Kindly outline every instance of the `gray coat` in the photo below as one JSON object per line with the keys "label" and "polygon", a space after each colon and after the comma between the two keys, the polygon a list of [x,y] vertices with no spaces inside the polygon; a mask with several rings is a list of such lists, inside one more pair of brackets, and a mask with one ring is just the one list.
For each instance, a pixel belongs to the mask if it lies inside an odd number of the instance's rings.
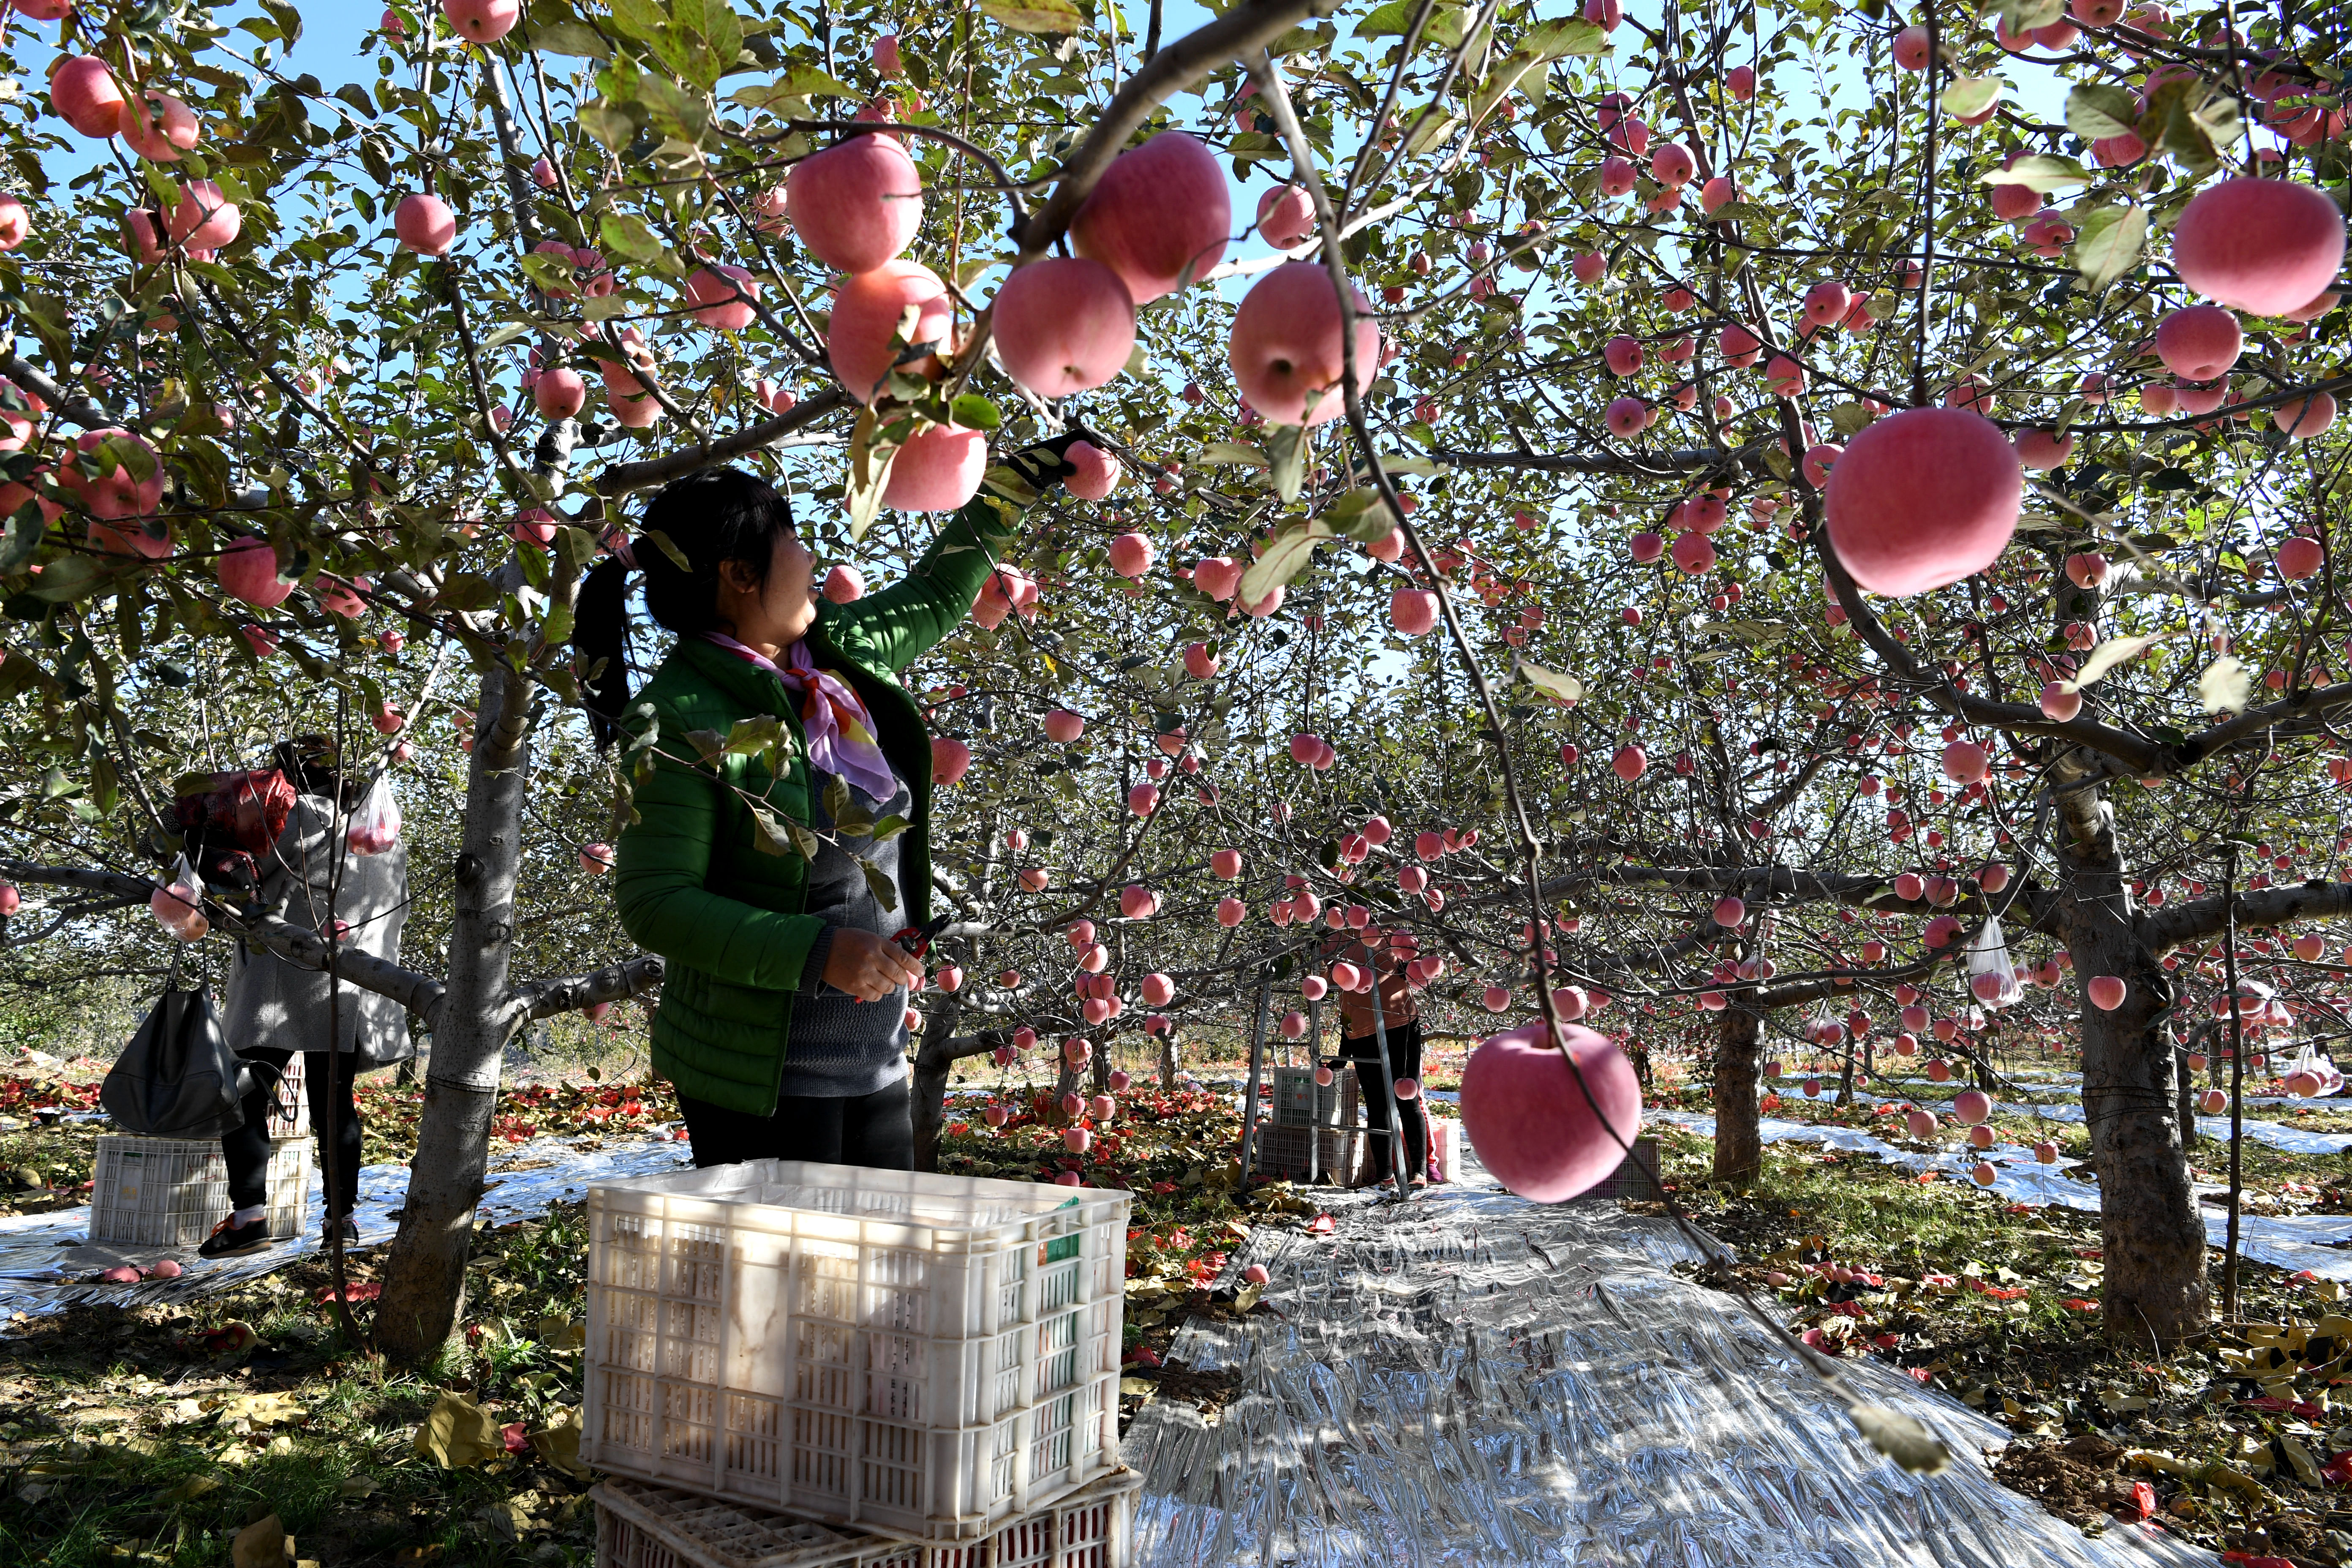
{"label": "gray coat", "polygon": [[[263,875],[261,896],[266,907],[284,902],[284,919],[313,931],[330,928],[329,898],[339,857],[342,886],[333,911],[350,925],[348,945],[396,964],[408,900],[404,840],[373,857],[345,851],[334,804],[322,795],[299,795]],[[297,966],[273,953],[240,942],[228,979],[224,1028],[232,1051],[268,1048],[314,1052],[327,1050],[331,1012],[328,974]],[[404,1006],[390,998],[363,989],[343,980],[333,1004],[341,1025],[336,1050],[356,1053],[355,1072],[389,1065],[415,1056]]]}

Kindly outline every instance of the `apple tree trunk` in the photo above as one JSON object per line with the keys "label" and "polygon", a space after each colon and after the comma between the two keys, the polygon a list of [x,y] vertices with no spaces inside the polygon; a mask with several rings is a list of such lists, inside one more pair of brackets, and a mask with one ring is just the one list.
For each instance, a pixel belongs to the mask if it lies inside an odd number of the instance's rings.
{"label": "apple tree trunk", "polygon": [[909,1086],[914,1168],[921,1172],[938,1171],[939,1142],[944,1121],[944,1102],[953,1065],[960,1058],[953,1042],[953,1032],[964,1011],[959,993],[935,992],[926,1013],[925,1026],[912,1068]]}
{"label": "apple tree trunk", "polygon": [[1754,1181],[1760,1172],[1761,1155],[1759,1101],[1760,1015],[1752,1005],[1752,991],[1731,992],[1727,1005],[1720,1016],[1718,1041],[1714,1068],[1715,1148],[1712,1180],[1740,1184]]}
{"label": "apple tree trunk", "polygon": [[495,665],[483,676],[460,850],[455,868],[446,989],[436,1021],[405,1205],[390,1256],[375,1322],[377,1343],[394,1363],[413,1367],[430,1363],[451,1334],[464,1308],[464,1275],[477,1205],[482,1193],[504,1047],[513,1021],[509,984],[524,796],[530,762],[530,689],[512,672]]}
{"label": "apple tree trunk", "polygon": [[2197,1207],[2177,1108],[2175,1046],[2167,1020],[2176,997],[2171,979],[2137,931],[2126,868],[2115,840],[2113,805],[2099,784],[2060,785],[2065,826],[2059,838],[2063,934],[2078,984],[2106,974],[2125,981],[2126,998],[2115,1011],[2082,1005],[2084,1101],[2101,1195],[2105,1333],[2113,1341],[2164,1349],[2202,1331],[2210,1321],[2206,1234]]}

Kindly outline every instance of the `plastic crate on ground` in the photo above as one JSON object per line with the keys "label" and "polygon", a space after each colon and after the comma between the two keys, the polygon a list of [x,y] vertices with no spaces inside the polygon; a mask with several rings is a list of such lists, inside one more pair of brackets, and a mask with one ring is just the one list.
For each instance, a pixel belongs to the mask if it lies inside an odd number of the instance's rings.
{"label": "plastic crate on ground", "polygon": [[[1292,1127],[1337,1125],[1341,1120],[1342,1086],[1339,1073],[1331,1085],[1318,1085],[1314,1082],[1315,1067],[1276,1067],[1272,1069],[1274,1122],[1280,1126]],[[1341,1069],[1350,1088],[1354,1080],[1351,1069]]]}
{"label": "plastic crate on ground", "polygon": [[1655,1139],[1639,1136],[1633,1141],[1633,1154],[1624,1158],[1611,1174],[1581,1195],[1587,1198],[1658,1202],[1664,1195],[1648,1173],[1658,1169],[1659,1156]]}
{"label": "plastic crate on ground", "polygon": [[620,1474],[766,1509],[926,1542],[973,1542],[1116,1468],[1128,1193],[767,1160],[591,1186],[583,1461]]}
{"label": "plastic crate on ground", "polygon": [[[216,1224],[231,1213],[226,1170],[219,1142],[109,1135],[97,1140],[89,1236],[93,1242],[171,1248],[192,1247],[203,1242]],[[311,1147],[308,1138],[287,1138],[272,1142],[267,1188],[268,1235],[274,1239],[294,1238],[304,1231],[311,1164]]]}
{"label": "plastic crate on ground", "polygon": [[1020,1517],[981,1541],[967,1542],[912,1542],[863,1531],[849,1531],[676,1490],[615,1479],[592,1489],[597,1521],[597,1568],[1129,1568],[1135,1500],[1143,1480],[1136,1471],[1117,1470],[1044,1508]]}
{"label": "plastic crate on ground", "polygon": [[1271,1176],[1309,1180],[1308,1139],[1314,1139],[1318,1158],[1310,1174],[1317,1180],[1351,1188],[1370,1184],[1369,1153],[1363,1133],[1329,1128],[1287,1127],[1261,1122],[1256,1129],[1253,1169]]}

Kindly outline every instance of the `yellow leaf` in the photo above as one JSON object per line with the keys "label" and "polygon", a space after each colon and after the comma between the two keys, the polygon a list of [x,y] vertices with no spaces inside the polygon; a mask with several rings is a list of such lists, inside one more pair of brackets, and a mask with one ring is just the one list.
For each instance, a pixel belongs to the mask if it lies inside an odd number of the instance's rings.
{"label": "yellow leaf", "polygon": [[188,1477],[176,1486],[158,1493],[158,1501],[173,1502],[191,1501],[219,1489],[224,1483],[218,1476],[199,1474]]}
{"label": "yellow leaf", "polygon": [[1122,1395],[1139,1396],[1148,1402],[1157,1395],[1157,1384],[1152,1380],[1137,1377],[1122,1377],[1119,1391]]}
{"label": "yellow leaf", "polygon": [[550,1315],[541,1317],[538,1325],[538,1336],[541,1342],[553,1349],[578,1349],[585,1346],[584,1323],[561,1315]]}
{"label": "yellow leaf", "polygon": [[224,1423],[242,1419],[256,1426],[266,1426],[299,1419],[305,1414],[302,1405],[290,1395],[280,1393],[266,1393],[235,1396],[225,1401],[217,1409]]}
{"label": "yellow leaf", "polygon": [[247,1527],[235,1537],[232,1545],[231,1568],[281,1568],[294,1558],[293,1542],[275,1513]]}
{"label": "yellow leaf", "polygon": [[981,11],[1005,26],[1024,33],[1073,35],[1086,30],[1085,16],[1068,0],[982,0]]}
{"label": "yellow leaf", "polygon": [[2251,679],[2243,664],[2233,656],[2224,655],[2218,658],[2200,675],[2198,685],[2200,701],[2209,714],[2218,715],[2222,712],[2243,712],[2250,703],[2252,691]]}
{"label": "yellow leaf", "polygon": [[530,1443],[541,1459],[551,1467],[564,1474],[582,1479],[587,1479],[590,1471],[579,1459],[581,1430],[579,1411],[567,1408],[548,1429],[530,1434]]}
{"label": "yellow leaf", "polygon": [[504,1452],[498,1425],[489,1413],[478,1404],[459,1394],[444,1392],[416,1433],[414,1441],[415,1452],[446,1468],[465,1468],[482,1464]]}

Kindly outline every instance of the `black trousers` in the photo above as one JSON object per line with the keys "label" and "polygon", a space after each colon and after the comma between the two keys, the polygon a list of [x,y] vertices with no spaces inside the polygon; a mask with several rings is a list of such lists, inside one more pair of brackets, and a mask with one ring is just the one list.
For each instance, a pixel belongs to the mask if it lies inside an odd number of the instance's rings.
{"label": "black trousers", "polygon": [[[305,1089],[312,1126],[320,1143],[322,1187],[324,1184],[329,1142],[332,1138],[334,1181],[328,1194],[328,1217],[348,1215],[355,1203],[362,1154],[362,1122],[352,1096],[356,1071],[350,1053],[333,1060],[335,1082],[330,1089],[328,1052],[303,1054]],[[245,1123],[221,1139],[232,1207],[247,1209],[268,1202],[267,1179],[271,1143],[265,1124],[278,1091],[278,1078],[295,1053],[284,1049],[253,1048],[238,1054],[255,1066],[256,1089],[243,1100]]]}
{"label": "black trousers", "polygon": [[695,1165],[704,1167],[772,1158],[896,1170],[913,1169],[910,1079],[903,1079],[868,1095],[850,1097],[780,1097],[775,1111],[764,1117],[728,1110],[682,1095],[678,1102],[689,1132]]}
{"label": "black trousers", "polygon": [[1342,1037],[1339,1058],[1356,1065],[1369,1136],[1369,1150],[1375,1178],[1388,1177],[1392,1170],[1385,1108],[1394,1107],[1398,1130],[1402,1138],[1409,1180],[1424,1177],[1428,1156],[1428,1131],[1420,1098],[1400,1101],[1394,1096],[1393,1078],[1420,1079],[1423,1041],[1418,1020],[1384,1030],[1392,1076],[1382,1077],[1378,1037]]}

